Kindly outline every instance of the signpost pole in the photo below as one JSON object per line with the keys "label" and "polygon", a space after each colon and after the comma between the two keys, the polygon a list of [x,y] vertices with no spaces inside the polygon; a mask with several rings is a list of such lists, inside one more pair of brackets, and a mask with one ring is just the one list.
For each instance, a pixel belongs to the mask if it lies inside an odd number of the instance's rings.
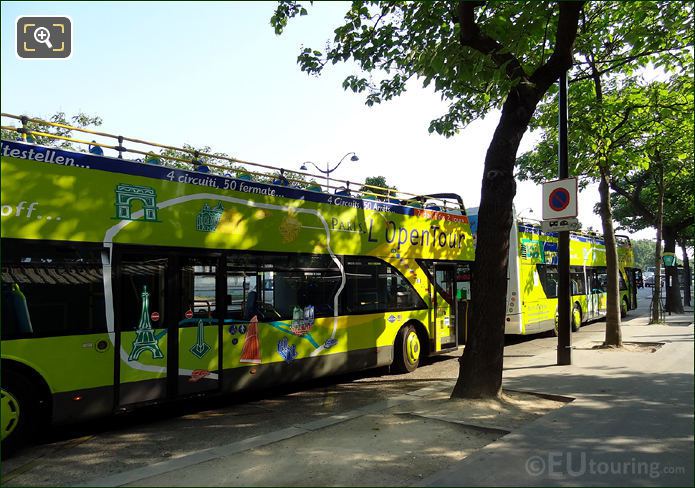
{"label": "signpost pole", "polygon": [[[571,305],[569,274],[569,248],[570,238],[569,231],[560,231],[558,239],[558,329],[557,365],[571,365],[571,340],[570,317],[570,303]],[[559,179],[569,178],[567,133],[568,119],[567,92],[567,72],[563,71],[560,77],[559,84],[559,166],[558,175]]]}

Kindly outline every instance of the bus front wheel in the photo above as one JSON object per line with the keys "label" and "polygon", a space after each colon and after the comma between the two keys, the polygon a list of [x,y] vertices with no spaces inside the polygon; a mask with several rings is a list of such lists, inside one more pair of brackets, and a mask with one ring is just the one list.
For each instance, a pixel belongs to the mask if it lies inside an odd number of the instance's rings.
{"label": "bus front wheel", "polygon": [[413,371],[418,367],[421,353],[421,344],[415,328],[412,324],[406,325],[400,329],[396,337],[394,348],[394,357],[393,368],[396,373],[408,373]]}
{"label": "bus front wheel", "polygon": [[14,451],[19,445],[25,442],[34,434],[38,421],[38,401],[31,388],[31,381],[22,375],[11,370],[2,372],[2,385],[0,389],[0,410],[1,416],[0,423],[2,439],[2,448],[3,458]]}

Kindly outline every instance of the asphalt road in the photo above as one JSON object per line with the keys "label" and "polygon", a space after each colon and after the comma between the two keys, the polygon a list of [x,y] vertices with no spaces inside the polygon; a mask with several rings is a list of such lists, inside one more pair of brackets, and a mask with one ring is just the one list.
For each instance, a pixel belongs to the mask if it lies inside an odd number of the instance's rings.
{"label": "asphalt road", "polygon": [[[413,374],[392,375],[383,369],[332,377],[241,396],[198,400],[147,408],[134,412],[92,422],[50,430],[39,442],[24,449],[2,463],[2,486],[75,485],[91,479],[147,465],[195,451],[239,441],[248,437],[276,431],[309,420],[320,420],[331,415],[390,398],[409,391],[457,378],[461,351],[427,359]],[[516,362],[556,348],[558,339],[550,337],[507,337],[505,349],[505,368],[514,368]],[[639,292],[639,308],[629,315],[647,315],[651,290],[647,289]],[[578,334],[585,330],[603,330],[603,321],[582,327]]]}

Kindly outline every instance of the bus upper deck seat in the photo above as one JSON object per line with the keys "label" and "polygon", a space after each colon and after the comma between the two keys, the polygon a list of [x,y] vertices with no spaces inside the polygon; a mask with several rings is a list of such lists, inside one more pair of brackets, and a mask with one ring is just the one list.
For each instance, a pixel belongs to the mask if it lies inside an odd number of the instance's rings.
{"label": "bus upper deck seat", "polygon": [[88,148],[89,153],[100,156],[104,156],[104,152],[103,150],[100,146],[96,145],[96,141],[93,140],[92,143],[94,144],[90,144]]}
{"label": "bus upper deck seat", "polygon": [[276,175],[275,179],[271,182],[275,185],[284,186],[290,186],[290,182],[289,181],[284,175],[280,174]]}

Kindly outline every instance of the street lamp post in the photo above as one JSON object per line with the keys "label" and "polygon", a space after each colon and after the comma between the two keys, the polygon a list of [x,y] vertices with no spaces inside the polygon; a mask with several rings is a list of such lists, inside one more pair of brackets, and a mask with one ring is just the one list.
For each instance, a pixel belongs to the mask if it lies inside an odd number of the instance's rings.
{"label": "street lamp post", "polygon": [[308,169],[306,165],[309,164],[313,165],[318,171],[326,175],[326,192],[329,192],[329,181],[330,173],[336,170],[345,159],[347,156],[352,155],[350,159],[352,161],[358,161],[359,159],[357,155],[353,152],[349,152],[344,155],[336,165],[332,168],[330,168],[328,162],[326,164],[326,170],[319,168],[314,162],[308,161],[302,164],[300,170],[306,171]]}
{"label": "street lamp post", "polygon": [[[677,264],[677,259],[675,253],[671,252],[664,252],[662,255],[662,259],[665,269],[665,275],[664,280],[665,284],[666,304],[666,309],[669,313],[671,315],[674,305],[671,298],[671,291],[674,269]],[[675,272],[677,274],[677,267]]]}

